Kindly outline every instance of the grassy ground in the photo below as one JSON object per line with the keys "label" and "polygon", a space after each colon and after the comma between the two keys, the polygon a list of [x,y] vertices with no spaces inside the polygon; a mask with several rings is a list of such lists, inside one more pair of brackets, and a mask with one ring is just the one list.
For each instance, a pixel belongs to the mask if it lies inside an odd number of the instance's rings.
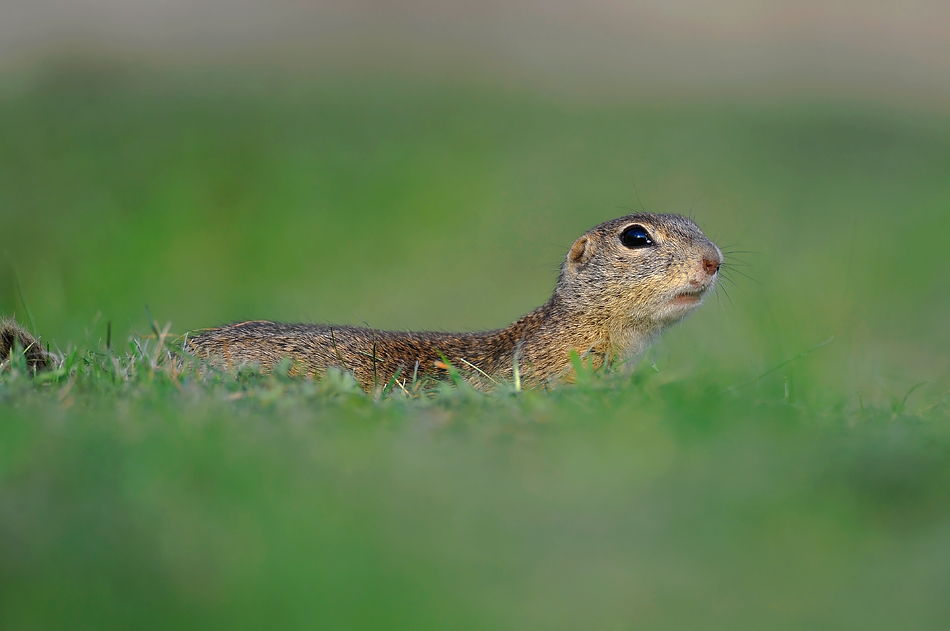
{"label": "grassy ground", "polygon": [[[493,87],[385,79],[282,80],[220,75],[189,77],[71,68],[5,87],[0,98],[0,204],[8,260],[0,284],[0,307],[28,321],[69,356],[68,369],[34,382],[14,363],[0,375],[0,624],[5,628],[562,628],[737,629],[941,628],[950,613],[950,403],[950,280],[944,268],[950,230],[950,118],[852,103],[743,104],[638,98],[567,98]],[[727,291],[665,337],[634,375],[595,375],[575,388],[483,396],[450,388],[433,399],[373,401],[343,379],[314,384],[276,377],[176,374],[154,367],[155,339],[127,344],[128,334],[150,332],[144,305],[175,332],[239,318],[307,319],[398,328],[485,328],[503,325],[547,298],[559,260],[580,231],[635,204],[634,175],[644,204],[653,211],[693,211],[710,236],[734,252]]]}

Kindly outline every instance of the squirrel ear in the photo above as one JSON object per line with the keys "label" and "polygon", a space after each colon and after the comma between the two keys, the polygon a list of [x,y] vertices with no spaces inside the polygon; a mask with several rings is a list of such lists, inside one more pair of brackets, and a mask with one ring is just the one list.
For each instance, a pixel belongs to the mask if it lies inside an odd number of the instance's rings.
{"label": "squirrel ear", "polygon": [[570,269],[575,272],[579,271],[589,261],[593,254],[593,244],[586,234],[577,239],[572,246],[567,257],[567,262]]}

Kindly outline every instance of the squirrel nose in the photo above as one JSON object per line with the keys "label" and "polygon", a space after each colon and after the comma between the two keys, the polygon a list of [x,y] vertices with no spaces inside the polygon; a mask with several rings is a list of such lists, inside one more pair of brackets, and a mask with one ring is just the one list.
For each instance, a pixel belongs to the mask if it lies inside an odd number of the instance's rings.
{"label": "squirrel nose", "polygon": [[718,259],[703,258],[703,266],[707,274],[711,276],[715,274],[719,269],[721,264]]}

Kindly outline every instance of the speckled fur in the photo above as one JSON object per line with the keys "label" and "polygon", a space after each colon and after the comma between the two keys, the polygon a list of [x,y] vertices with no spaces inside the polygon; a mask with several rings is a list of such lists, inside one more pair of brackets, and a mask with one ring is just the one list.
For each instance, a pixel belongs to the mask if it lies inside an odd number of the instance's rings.
{"label": "speckled fur", "polygon": [[15,344],[19,353],[24,353],[28,367],[35,371],[50,368],[54,360],[50,353],[44,348],[39,340],[13,320],[4,318],[0,320],[0,360],[6,361],[10,356],[11,351]]}
{"label": "speckled fur", "polygon": [[[546,386],[574,380],[571,350],[595,366],[629,358],[644,350],[663,329],[692,312],[716,283],[723,254],[692,221],[679,215],[638,213],[605,222],[588,231],[574,243],[562,265],[553,295],[547,303],[503,329],[477,333],[391,332],[358,327],[249,321],[199,331],[186,337],[183,350],[228,370],[251,363],[268,372],[284,358],[291,358],[293,373],[319,377],[332,367],[351,373],[366,391],[376,391],[390,383],[406,386],[416,380],[444,379],[449,376],[447,362],[477,389],[490,390],[496,382],[514,382],[516,360],[522,382],[527,387]],[[652,247],[633,249],[623,246],[618,235],[634,223],[648,229],[655,243]],[[671,302],[684,292],[692,293],[696,298]]]}

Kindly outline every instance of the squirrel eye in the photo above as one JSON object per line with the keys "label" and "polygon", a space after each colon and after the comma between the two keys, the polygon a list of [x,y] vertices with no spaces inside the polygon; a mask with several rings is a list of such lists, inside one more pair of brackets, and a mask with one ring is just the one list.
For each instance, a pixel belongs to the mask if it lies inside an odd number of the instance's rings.
{"label": "squirrel eye", "polygon": [[638,225],[633,225],[624,230],[620,235],[620,239],[623,245],[629,248],[641,248],[651,246],[654,244],[652,239],[646,229]]}

